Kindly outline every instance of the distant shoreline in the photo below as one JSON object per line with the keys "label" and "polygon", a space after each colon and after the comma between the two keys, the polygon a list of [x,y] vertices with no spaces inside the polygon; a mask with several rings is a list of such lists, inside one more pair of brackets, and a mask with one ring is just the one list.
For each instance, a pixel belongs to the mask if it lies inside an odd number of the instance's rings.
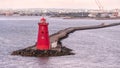
{"label": "distant shoreline", "polygon": [[[97,20],[120,20],[120,17],[114,18],[97,18],[85,17],[64,17],[52,16],[46,16],[44,17],[55,18],[68,19],[84,19]],[[41,16],[1,16],[0,14],[0,17],[43,17]]]}
{"label": "distant shoreline", "polygon": [[116,20],[120,19],[120,17],[114,18],[97,18],[85,17],[59,17],[55,16],[57,17],[53,17],[51,18],[56,18],[69,19],[89,19],[102,20]]}

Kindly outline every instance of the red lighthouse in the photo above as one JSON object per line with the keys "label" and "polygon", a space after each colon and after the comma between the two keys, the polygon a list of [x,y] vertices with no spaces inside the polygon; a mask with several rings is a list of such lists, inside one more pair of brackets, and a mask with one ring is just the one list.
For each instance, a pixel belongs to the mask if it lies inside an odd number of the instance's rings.
{"label": "red lighthouse", "polygon": [[49,50],[50,48],[49,36],[48,29],[48,23],[46,23],[46,19],[45,18],[41,18],[40,22],[38,24],[39,27],[38,32],[38,36],[36,48],[39,50]]}

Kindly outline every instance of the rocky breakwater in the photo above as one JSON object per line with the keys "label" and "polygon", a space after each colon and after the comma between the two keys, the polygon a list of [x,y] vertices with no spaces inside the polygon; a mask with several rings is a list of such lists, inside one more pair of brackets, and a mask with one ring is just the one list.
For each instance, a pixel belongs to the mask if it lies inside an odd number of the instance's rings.
{"label": "rocky breakwater", "polygon": [[22,49],[14,51],[13,51],[11,55],[15,55],[28,56],[40,57],[49,56],[57,56],[70,55],[74,55],[74,53],[72,53],[72,50],[64,46],[62,46],[61,40],[68,37],[69,34],[75,32],[73,31],[81,30],[96,29],[108,27],[120,25],[120,23],[108,23],[110,24],[106,23],[103,23],[101,24],[89,26],[74,27],[70,27],[63,30],[61,30],[54,34],[50,35],[50,42],[51,46],[50,50],[37,50],[35,46],[36,46],[36,44],[30,47],[29,47]]}

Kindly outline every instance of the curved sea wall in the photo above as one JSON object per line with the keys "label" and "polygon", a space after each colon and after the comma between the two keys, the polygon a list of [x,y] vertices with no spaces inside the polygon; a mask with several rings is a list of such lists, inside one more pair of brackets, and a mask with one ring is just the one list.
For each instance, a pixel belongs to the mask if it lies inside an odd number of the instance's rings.
{"label": "curved sea wall", "polygon": [[102,28],[114,26],[120,25],[120,22],[116,23],[112,23],[108,24],[109,23],[104,23],[96,25],[88,26],[75,27],[71,27],[61,30],[54,34],[50,35],[50,42],[51,46],[50,50],[37,50],[35,46],[37,45],[35,44],[34,46],[28,47],[24,49],[17,50],[12,52],[12,55],[15,55],[28,56],[40,57],[47,56],[57,56],[70,55],[74,55],[74,53],[72,53],[72,50],[64,46],[62,46],[61,40],[68,37],[69,34],[75,32],[73,31],[82,30],[97,29]]}

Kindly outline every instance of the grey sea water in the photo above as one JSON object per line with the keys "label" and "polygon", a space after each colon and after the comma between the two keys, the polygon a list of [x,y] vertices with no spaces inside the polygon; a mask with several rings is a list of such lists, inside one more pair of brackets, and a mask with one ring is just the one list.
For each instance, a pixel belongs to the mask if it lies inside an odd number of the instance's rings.
{"label": "grey sea water", "polygon": [[[62,41],[63,45],[72,49],[75,54],[75,55],[64,56],[52,57],[42,57],[38,58],[34,57],[26,57],[9,55],[13,52],[12,51],[24,48],[30,46],[34,45],[36,41],[37,37],[37,32],[38,24],[40,17],[33,16],[31,17],[26,16],[22,17],[2,17],[4,16],[0,17],[0,68],[120,68],[120,26],[117,26],[99,29],[91,30],[85,30],[77,31],[69,35],[69,37],[63,40]],[[100,20],[82,19],[70,19],[52,18],[46,17],[48,22],[49,22],[49,30],[50,34],[52,34],[60,30],[64,29],[68,27],[82,26],[87,25],[94,25],[102,23],[109,23],[120,22],[120,20]]]}

